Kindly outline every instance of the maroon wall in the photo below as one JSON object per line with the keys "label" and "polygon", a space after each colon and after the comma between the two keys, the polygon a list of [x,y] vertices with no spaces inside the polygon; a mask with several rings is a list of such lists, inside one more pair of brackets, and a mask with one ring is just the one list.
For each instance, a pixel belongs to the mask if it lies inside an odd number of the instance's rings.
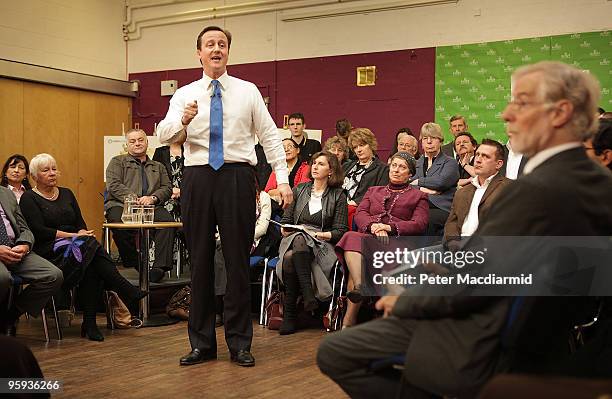
{"label": "maroon wall", "polygon": [[[419,49],[281,61],[234,65],[227,66],[231,75],[254,82],[265,97],[270,97],[269,111],[279,127],[283,124],[283,115],[301,111],[305,115],[307,128],[323,129],[323,140],[334,134],[335,120],[344,117],[348,118],[354,127],[369,127],[378,137],[380,158],[385,159],[392,147],[396,130],[401,127],[410,127],[417,135],[422,123],[434,120],[434,94],[435,48]],[[159,122],[165,115],[170,97],[160,97],[160,81],[177,79],[180,87],[201,77],[201,68],[192,69],[132,74],[129,79],[141,80],[139,97],[134,100],[134,121],[148,132],[152,131],[154,123]],[[378,68],[376,86],[368,87],[355,86],[356,67],[374,65]]]}

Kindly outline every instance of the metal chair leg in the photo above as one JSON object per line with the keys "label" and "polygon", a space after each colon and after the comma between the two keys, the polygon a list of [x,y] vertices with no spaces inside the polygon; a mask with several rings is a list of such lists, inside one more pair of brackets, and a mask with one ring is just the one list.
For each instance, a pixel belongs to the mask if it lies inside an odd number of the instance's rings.
{"label": "metal chair leg", "polygon": [[43,324],[43,327],[45,335],[46,341],[47,343],[50,342],[48,327],[47,322],[45,309],[43,308],[41,311],[41,316]]}
{"label": "metal chair leg", "polygon": [[[341,328],[342,324],[343,316],[340,312],[340,309],[338,309],[338,316],[335,321],[334,326],[334,331],[338,331]],[[345,279],[345,275],[343,272],[342,275],[337,299],[337,303],[336,306],[340,307],[339,300],[340,302],[340,297],[344,288]]]}
{"label": "metal chair leg", "polygon": [[266,290],[266,284],[267,270],[268,258],[264,258],[264,267],[262,279],[261,290],[261,303],[260,308],[259,325],[263,325],[264,311],[265,306]]}
{"label": "metal chair leg", "polygon": [[[274,281],[275,275],[275,271],[271,269],[269,279],[269,284],[267,290],[266,301],[267,303],[270,298],[272,293],[272,286]],[[264,309],[265,314],[264,315],[264,325],[267,326],[268,324],[268,315],[266,311]]]}
{"label": "metal chair leg", "polygon": [[106,309],[107,327],[108,329],[113,330],[115,329],[114,320],[114,312],[111,303],[110,294],[109,296],[108,290],[104,290],[105,295]]}
{"label": "metal chair leg", "polygon": [[106,227],[103,227],[104,231],[103,238],[104,236],[104,247],[108,254],[109,253],[110,255],[110,229]]}
{"label": "metal chair leg", "polygon": [[51,296],[51,300],[52,308],[54,314],[55,320],[56,329],[58,340],[62,340],[63,339],[63,335],[61,329],[59,318],[55,303],[53,296]]}

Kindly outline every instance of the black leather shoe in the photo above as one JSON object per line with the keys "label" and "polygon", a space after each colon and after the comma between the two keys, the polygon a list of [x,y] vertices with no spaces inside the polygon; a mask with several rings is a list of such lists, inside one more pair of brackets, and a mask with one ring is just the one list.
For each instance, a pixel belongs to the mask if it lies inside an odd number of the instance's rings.
{"label": "black leather shoe", "polygon": [[242,350],[237,353],[231,353],[231,361],[237,363],[237,365],[245,367],[251,367],[255,365],[255,360],[253,356],[250,351],[244,350]]}
{"label": "black leather shoe", "polygon": [[279,328],[279,335],[287,335],[295,333],[297,330],[297,322],[295,319],[291,319],[287,317],[285,317],[282,322]]}
{"label": "black leather shoe", "polygon": [[104,337],[98,328],[95,322],[83,322],[81,326],[81,337],[86,337],[90,340],[99,342],[104,341]]}
{"label": "black leather shoe", "polygon": [[217,359],[216,354],[212,354],[203,352],[200,349],[196,348],[191,351],[191,352],[180,359],[180,365],[185,366],[197,364],[202,363],[209,360],[213,360]]}
{"label": "black leather shoe", "polygon": [[16,323],[10,323],[9,325],[8,323],[5,329],[5,335],[8,336],[16,337],[16,329],[17,331]]}
{"label": "black leather shoe", "polygon": [[361,303],[363,299],[361,288],[361,285],[359,285],[347,293],[347,298],[353,303]]}
{"label": "black leather shoe", "polygon": [[158,283],[162,281],[165,275],[165,271],[160,268],[154,267],[150,269],[149,274],[149,278],[150,282],[154,283]]}

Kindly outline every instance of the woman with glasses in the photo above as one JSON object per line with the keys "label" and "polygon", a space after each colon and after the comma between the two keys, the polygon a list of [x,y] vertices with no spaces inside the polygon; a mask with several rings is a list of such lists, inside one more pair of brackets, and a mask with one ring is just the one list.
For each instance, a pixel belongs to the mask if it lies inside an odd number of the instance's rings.
{"label": "woman with glasses", "polygon": [[[282,139],[282,143],[284,148],[289,174],[289,184],[291,187],[295,187],[300,184],[309,181],[308,173],[309,169],[308,164],[308,160],[303,160],[300,155],[300,146],[291,138]],[[277,188],[277,182],[275,172],[272,172],[265,187],[264,191],[267,192],[270,197],[280,203],[280,194]]]}

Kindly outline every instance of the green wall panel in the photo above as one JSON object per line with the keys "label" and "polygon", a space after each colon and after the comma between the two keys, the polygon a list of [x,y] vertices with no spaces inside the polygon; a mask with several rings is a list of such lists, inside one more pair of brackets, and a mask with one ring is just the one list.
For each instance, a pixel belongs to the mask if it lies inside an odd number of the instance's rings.
{"label": "green wall panel", "polygon": [[608,111],[612,111],[612,96],[610,92],[612,85],[612,33],[608,31],[483,43],[440,47],[436,49],[435,109],[436,123],[440,124],[445,132],[445,141],[452,139],[448,129],[448,119],[455,114],[464,115],[467,119],[470,131],[479,141],[486,137],[506,142],[505,129],[501,114],[510,97],[510,75],[519,66],[545,60],[556,60],[575,65],[594,74],[598,79],[602,87],[602,95],[601,106]]}

